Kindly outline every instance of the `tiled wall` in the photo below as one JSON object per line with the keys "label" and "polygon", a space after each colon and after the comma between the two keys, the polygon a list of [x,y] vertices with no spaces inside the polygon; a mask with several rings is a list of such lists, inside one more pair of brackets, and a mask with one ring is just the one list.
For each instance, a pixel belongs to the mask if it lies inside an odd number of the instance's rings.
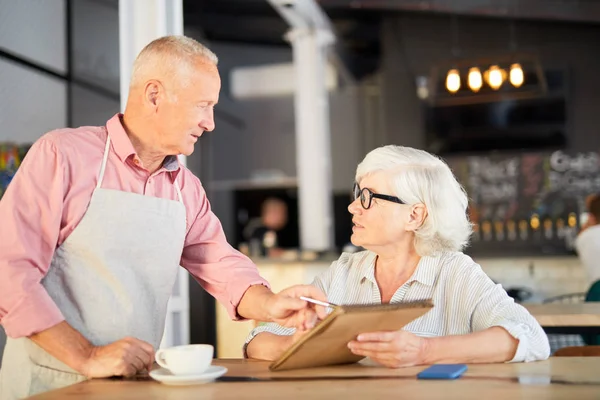
{"label": "tiled wall", "polygon": [[547,257],[543,258],[506,258],[496,259],[476,258],[475,261],[479,263],[487,274],[495,281],[502,284],[505,289],[513,287],[524,287],[533,291],[534,295],[528,302],[540,302],[545,298],[575,292],[585,292],[589,285],[579,259],[575,257]]}

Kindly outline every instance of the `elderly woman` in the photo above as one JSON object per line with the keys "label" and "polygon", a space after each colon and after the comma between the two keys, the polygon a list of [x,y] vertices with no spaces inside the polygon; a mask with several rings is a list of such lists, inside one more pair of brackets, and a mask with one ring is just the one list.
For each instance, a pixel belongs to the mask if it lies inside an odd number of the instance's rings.
{"label": "elderly woman", "polygon": [[[513,301],[501,286],[494,283],[471,258],[461,252],[471,233],[471,225],[466,214],[467,196],[445,163],[427,152],[407,147],[387,146],[372,150],[357,168],[354,201],[347,207],[353,218],[352,243],[368,250],[353,254],[344,254],[313,282],[334,304],[363,304],[408,302],[432,299],[435,308],[398,331],[362,333],[347,345],[352,352],[391,368],[436,363],[477,363],[533,361],[547,359],[550,351],[547,337],[540,326],[527,310]],[[305,332],[269,324],[255,328],[246,340],[245,351],[249,358],[274,360]]]}

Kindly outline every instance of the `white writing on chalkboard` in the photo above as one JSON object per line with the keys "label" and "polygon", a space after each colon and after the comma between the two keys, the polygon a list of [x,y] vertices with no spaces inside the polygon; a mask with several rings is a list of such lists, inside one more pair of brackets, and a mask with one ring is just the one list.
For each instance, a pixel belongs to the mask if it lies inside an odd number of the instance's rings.
{"label": "white writing on chalkboard", "polygon": [[469,170],[471,174],[480,176],[482,178],[489,181],[496,181],[510,178],[514,178],[518,176],[519,158],[515,157],[495,162],[486,157],[469,158]]}
{"label": "white writing on chalkboard", "polygon": [[479,188],[478,187],[481,198],[484,202],[497,202],[509,200],[516,198],[518,191],[517,184],[514,182],[501,182],[497,183],[482,184]]}
{"label": "white writing on chalkboard", "polygon": [[564,173],[554,171],[550,171],[548,177],[549,189],[552,191],[563,191],[571,195],[584,192],[585,194],[600,191],[600,174],[592,177],[588,174],[582,174],[576,171],[568,171]]}
{"label": "white writing on chalkboard", "polygon": [[472,197],[476,199],[476,202],[491,203],[503,202],[517,198],[518,194],[519,158],[515,157],[494,161],[486,157],[472,157],[468,159],[469,165],[469,185]]}
{"label": "white writing on chalkboard", "polygon": [[600,171],[600,159],[598,154],[593,152],[583,153],[578,153],[574,156],[570,156],[560,151],[555,151],[550,158],[550,166],[555,171],[561,172],[574,171],[592,173]]}
{"label": "white writing on chalkboard", "polygon": [[600,191],[600,158],[598,154],[593,152],[582,153],[578,153],[574,155],[568,155],[561,151],[556,151],[550,155],[550,166],[551,170],[548,173],[548,184],[550,191],[559,191],[570,194],[581,194]]}

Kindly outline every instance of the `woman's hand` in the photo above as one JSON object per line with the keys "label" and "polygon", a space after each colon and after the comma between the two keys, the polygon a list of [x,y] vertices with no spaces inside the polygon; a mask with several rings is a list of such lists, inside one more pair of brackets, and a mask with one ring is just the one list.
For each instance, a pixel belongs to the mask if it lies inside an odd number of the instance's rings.
{"label": "woman's hand", "polygon": [[349,349],[355,354],[367,357],[378,363],[390,368],[396,368],[420,365],[424,364],[425,356],[427,349],[427,339],[415,335],[407,331],[399,330],[399,331],[378,332],[364,333],[359,335],[357,339],[348,343]]}

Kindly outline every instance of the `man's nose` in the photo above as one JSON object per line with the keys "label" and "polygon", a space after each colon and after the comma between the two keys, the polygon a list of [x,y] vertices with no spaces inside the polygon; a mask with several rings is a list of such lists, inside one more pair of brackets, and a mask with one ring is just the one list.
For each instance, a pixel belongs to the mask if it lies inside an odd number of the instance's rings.
{"label": "man's nose", "polygon": [[203,118],[200,124],[199,124],[202,129],[206,131],[213,131],[215,127],[214,117],[214,113],[211,109],[211,112]]}
{"label": "man's nose", "polygon": [[209,132],[214,130],[215,126],[214,118],[210,117],[212,118],[209,118],[203,119],[201,123],[200,122],[200,127],[205,131],[209,131]]}

